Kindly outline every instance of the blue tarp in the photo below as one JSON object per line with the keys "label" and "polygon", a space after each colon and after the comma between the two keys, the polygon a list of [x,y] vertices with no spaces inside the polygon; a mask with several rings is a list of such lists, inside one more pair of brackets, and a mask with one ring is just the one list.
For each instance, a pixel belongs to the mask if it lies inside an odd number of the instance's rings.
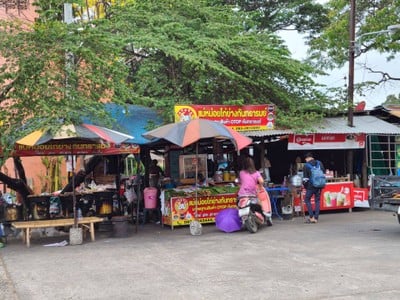
{"label": "blue tarp", "polygon": [[132,143],[141,145],[151,142],[143,137],[142,138],[142,134],[150,130],[147,126],[149,125],[148,121],[150,121],[157,126],[162,125],[162,120],[155,110],[144,106],[134,105],[127,105],[126,110],[123,106],[112,103],[107,103],[106,106],[107,110],[115,120],[115,124],[111,126],[112,129],[126,133],[133,136],[135,139],[128,140],[127,143]]}

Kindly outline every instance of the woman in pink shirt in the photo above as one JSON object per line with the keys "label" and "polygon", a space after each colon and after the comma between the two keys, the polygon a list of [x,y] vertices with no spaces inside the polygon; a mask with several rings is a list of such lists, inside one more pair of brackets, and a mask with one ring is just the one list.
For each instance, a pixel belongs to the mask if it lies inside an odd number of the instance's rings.
{"label": "woman in pink shirt", "polygon": [[260,173],[256,170],[254,162],[252,158],[248,156],[244,158],[243,162],[242,169],[239,174],[240,184],[240,188],[238,194],[239,197],[246,196],[257,196],[257,188],[263,188],[263,184],[264,182],[263,178]]}

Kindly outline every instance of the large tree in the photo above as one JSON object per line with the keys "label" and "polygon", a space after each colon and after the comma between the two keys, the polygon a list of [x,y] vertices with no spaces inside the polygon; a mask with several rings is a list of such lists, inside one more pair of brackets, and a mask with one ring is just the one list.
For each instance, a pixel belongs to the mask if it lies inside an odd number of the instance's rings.
{"label": "large tree", "polygon": [[[215,4],[216,1],[167,1],[145,1],[141,0],[122,7],[115,7],[111,14],[111,18],[105,21],[113,32],[121,36],[125,36],[127,45],[126,50],[131,69],[130,79],[134,101],[162,109],[172,121],[171,107],[177,103],[210,104],[240,104],[271,103],[276,104],[279,112],[278,125],[300,127],[315,116],[314,111],[321,112],[320,107],[326,106],[326,101],[311,78],[315,70],[308,65],[291,58],[290,53],[280,38],[269,30],[249,30],[248,22],[252,22],[247,12],[225,4]],[[309,114],[310,108],[314,112]]]}
{"label": "large tree", "polygon": [[126,81],[128,74],[128,68],[123,59],[123,41],[111,33],[106,31],[94,21],[66,24],[57,18],[59,9],[57,6],[45,9],[34,24],[22,24],[16,21],[0,21],[0,56],[6,60],[0,66],[0,95],[1,142],[2,147],[12,146],[15,139],[28,132],[38,128],[58,128],[61,119],[64,123],[74,123],[79,122],[86,116],[107,120],[107,116],[102,102],[107,99],[117,103],[126,103],[129,96],[129,86]]}
{"label": "large tree", "polygon": [[281,30],[294,30],[300,33],[304,33],[310,35],[316,34],[327,24],[328,20],[327,16],[328,12],[327,8],[313,0],[277,0],[273,1],[269,0],[255,0],[251,1],[245,0],[215,0],[215,2],[224,3],[237,6],[245,11],[250,13],[249,15],[252,22],[248,25],[256,26],[260,30],[268,29],[269,31],[274,32]]}
{"label": "large tree", "polygon": [[66,25],[62,19],[63,0],[36,0],[40,15],[34,25],[29,27],[15,22],[0,21],[0,55],[6,59],[0,68],[0,95],[1,144],[4,149],[11,149],[16,138],[36,128],[58,128],[61,119],[65,122],[78,122],[88,114],[97,119],[109,120],[101,101],[107,100],[119,103],[143,104],[163,110],[167,121],[172,121],[172,105],[179,103],[208,104],[247,104],[270,103],[277,105],[279,125],[294,128],[301,128],[323,113],[322,108],[329,104],[310,77],[317,71],[309,65],[291,58],[290,53],[282,41],[273,31],[273,26],[258,25],[252,11],[209,0],[157,0],[115,1],[102,18],[96,18]]}

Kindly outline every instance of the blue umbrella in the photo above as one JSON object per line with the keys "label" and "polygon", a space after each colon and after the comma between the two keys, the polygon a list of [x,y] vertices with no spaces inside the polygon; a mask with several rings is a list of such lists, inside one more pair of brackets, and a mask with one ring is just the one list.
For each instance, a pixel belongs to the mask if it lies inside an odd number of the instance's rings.
{"label": "blue umbrella", "polygon": [[222,210],[217,214],[215,219],[216,227],[220,230],[228,233],[241,230],[242,226],[242,223],[238,213],[238,210],[235,208],[227,208],[223,210]]}

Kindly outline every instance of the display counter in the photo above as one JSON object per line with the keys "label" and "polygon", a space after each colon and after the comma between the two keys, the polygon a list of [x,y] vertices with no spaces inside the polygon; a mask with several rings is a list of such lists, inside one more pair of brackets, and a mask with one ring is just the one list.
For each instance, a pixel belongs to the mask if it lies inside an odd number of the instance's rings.
{"label": "display counter", "polygon": [[[191,190],[182,191],[178,192],[170,190],[167,190],[162,192],[161,200],[162,224],[171,226],[171,230],[176,226],[182,226],[189,225],[191,221],[195,220],[196,208],[196,192]],[[214,187],[212,188],[203,188],[198,190],[197,197],[197,220],[201,223],[214,223],[216,215],[222,210],[227,208],[236,207],[237,195],[237,187]]]}
{"label": "display counter", "polygon": [[[352,181],[345,181],[341,182],[328,182],[321,192],[320,207],[320,211],[329,210],[333,210],[348,209],[350,213],[354,205],[354,185]],[[306,212],[307,210],[304,200],[306,190],[303,188],[301,191],[302,195],[300,200],[299,194],[294,199],[294,206],[296,213],[301,212],[301,200],[303,198],[303,211]],[[314,196],[312,196],[311,203],[314,209],[315,206]]]}

